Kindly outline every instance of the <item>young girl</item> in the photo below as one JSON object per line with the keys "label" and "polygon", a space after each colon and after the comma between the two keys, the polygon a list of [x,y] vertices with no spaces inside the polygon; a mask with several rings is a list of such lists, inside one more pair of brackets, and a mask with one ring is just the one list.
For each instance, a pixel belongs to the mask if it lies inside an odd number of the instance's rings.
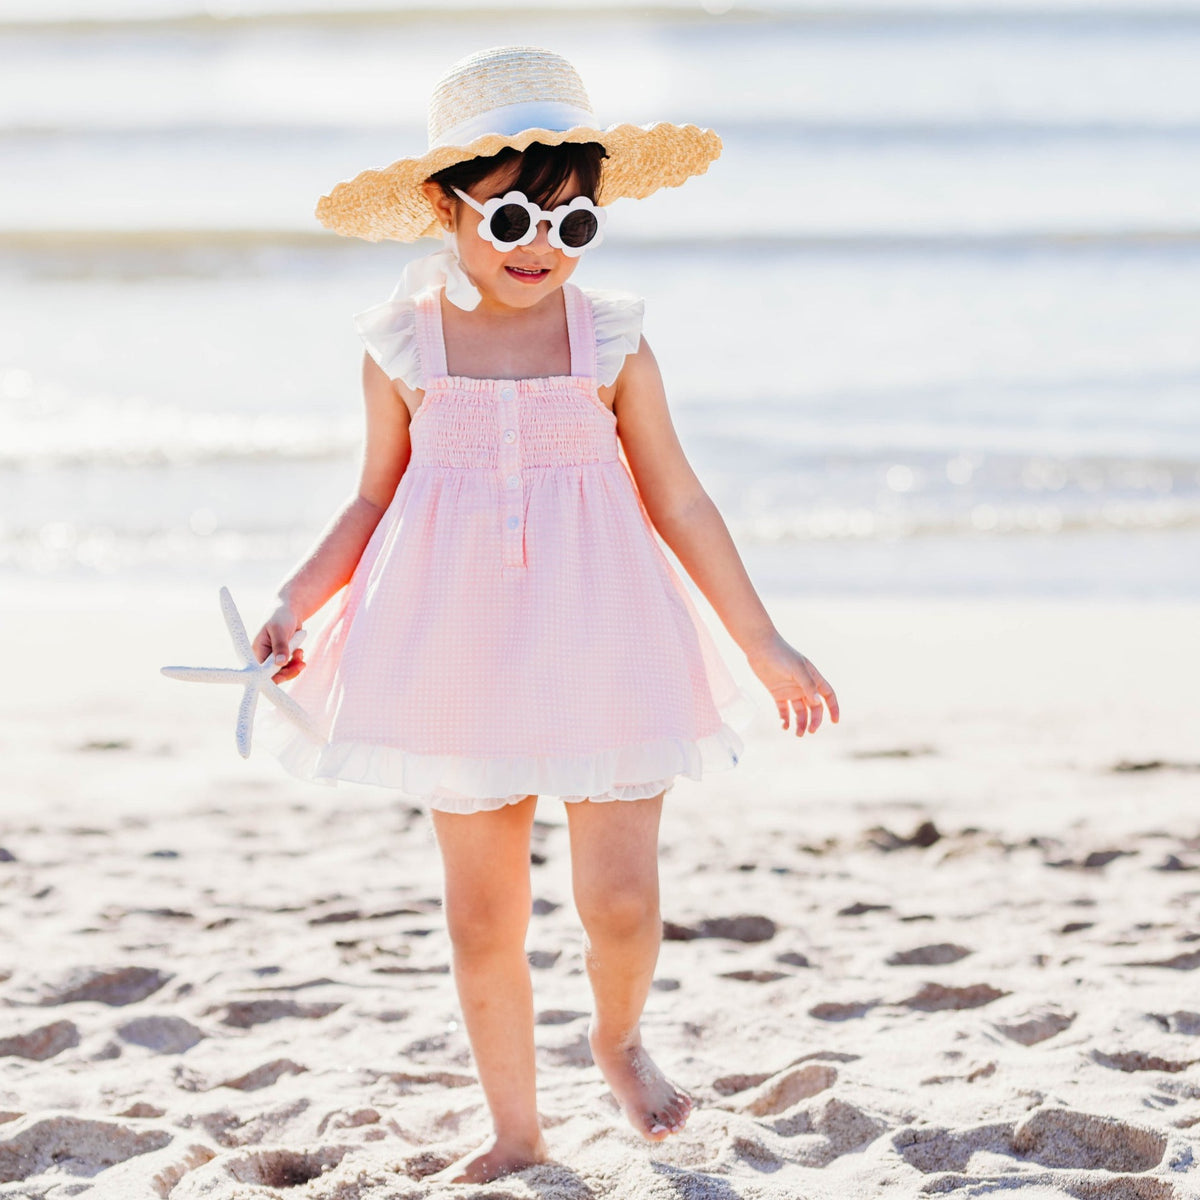
{"label": "young girl", "polygon": [[[529,836],[539,794],[566,800],[575,897],[596,1006],[588,1035],[594,1059],[634,1128],[654,1142],[682,1129],[693,1103],[647,1056],[638,1031],[661,940],[656,853],[662,799],[677,777],[735,764],[742,747],[736,728],[755,707],[733,680],[654,534],[660,534],[704,594],[797,736],[839,716],[835,694],[814,666],[779,635],[752,586],[722,518],[692,471],[673,430],[656,361],[640,332],[642,302],[625,294],[581,290],[569,281],[582,255],[601,243],[608,201],[644,196],[704,171],[721,149],[712,131],[672,125],[597,127],[579,77],[563,58],[533,47],[500,47],[458,62],[436,86],[430,109],[430,151],[339,185],[318,206],[321,222],[343,234],[408,241],[445,234],[444,249],[411,265],[390,300],[360,314],[367,435],[360,484],[307,559],[280,587],[277,607],[253,641],[326,735],[320,743],[264,711],[260,736],[295,775],[327,781],[346,779],[392,787],[428,805],[444,864],[446,917],[464,1023],[494,1126],[494,1138],[442,1174],[445,1181],[484,1182],[548,1157],[536,1112],[533,1001],[524,944],[531,908]],[[292,635],[345,584],[341,602],[308,651],[288,652]]]}

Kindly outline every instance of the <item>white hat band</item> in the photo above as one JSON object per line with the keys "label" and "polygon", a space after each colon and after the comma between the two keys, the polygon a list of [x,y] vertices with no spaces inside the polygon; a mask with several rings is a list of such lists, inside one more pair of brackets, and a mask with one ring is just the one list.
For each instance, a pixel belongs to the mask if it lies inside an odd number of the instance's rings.
{"label": "white hat band", "polygon": [[529,129],[539,128],[554,131],[563,131],[582,126],[593,127],[597,124],[594,114],[588,109],[567,103],[550,101],[525,101],[495,108],[456,124],[430,143],[429,149],[433,150],[443,146],[466,146],[479,137],[492,133],[510,137]]}

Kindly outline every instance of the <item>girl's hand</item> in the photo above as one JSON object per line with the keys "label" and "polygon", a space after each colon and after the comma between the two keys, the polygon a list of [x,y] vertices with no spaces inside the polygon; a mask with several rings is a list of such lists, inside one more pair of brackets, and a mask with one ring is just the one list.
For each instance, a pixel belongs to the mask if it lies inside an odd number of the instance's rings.
{"label": "girl's hand", "polygon": [[273,656],[280,669],[273,673],[272,680],[277,683],[293,678],[304,668],[303,649],[298,647],[293,653],[289,651],[290,641],[301,626],[294,613],[287,604],[281,604],[275,611],[253,639],[252,648],[256,658],[262,664],[269,656]]}
{"label": "girl's hand", "polygon": [[789,728],[789,703],[795,711],[795,734],[802,737],[806,729],[814,733],[821,724],[823,710],[822,697],[828,707],[831,720],[836,724],[839,719],[839,705],[833,689],[812,663],[777,634],[747,654],[747,659],[755,673],[768,689],[774,699],[785,730]]}

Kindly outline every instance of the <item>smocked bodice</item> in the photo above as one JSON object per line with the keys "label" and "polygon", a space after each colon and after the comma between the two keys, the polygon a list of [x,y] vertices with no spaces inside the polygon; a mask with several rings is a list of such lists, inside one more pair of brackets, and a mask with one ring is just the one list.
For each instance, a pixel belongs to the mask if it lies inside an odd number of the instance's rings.
{"label": "smocked bodice", "polygon": [[420,408],[410,426],[412,453],[411,466],[505,471],[568,466],[609,461],[618,457],[615,417],[596,397],[590,380],[568,376],[517,380],[482,380],[445,376],[431,381]]}
{"label": "smocked bodice", "polygon": [[439,291],[431,289],[419,295],[416,304],[416,334],[424,369],[425,396],[410,426],[411,466],[501,471],[511,488],[512,472],[527,468],[561,467],[615,460],[618,456],[614,415],[602,404],[597,393],[595,335],[591,304],[578,288],[568,283],[563,290],[571,364],[571,375],[513,379],[480,379],[447,374]]}

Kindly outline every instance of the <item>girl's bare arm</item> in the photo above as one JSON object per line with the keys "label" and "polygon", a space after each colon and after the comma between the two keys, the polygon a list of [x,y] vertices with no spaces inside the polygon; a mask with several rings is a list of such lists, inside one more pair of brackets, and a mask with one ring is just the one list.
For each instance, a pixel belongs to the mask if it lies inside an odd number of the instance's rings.
{"label": "girl's bare arm", "polygon": [[409,423],[410,411],[398,389],[368,354],[363,356],[362,382],[366,409],[366,428],[359,484],[354,495],[343,504],[320,535],[313,549],[278,588],[278,607],[253,640],[255,652],[262,662],[268,653],[284,657],[285,666],[273,676],[278,682],[292,677],[303,668],[303,651],[299,649],[289,662],[287,646],[295,631],[349,581],[366,545],[392,499],[410,459]]}
{"label": "girl's bare arm", "polygon": [[789,704],[795,711],[797,735],[817,728],[821,720],[821,698],[828,706],[831,718],[837,722],[839,713],[836,695],[810,661],[783,640],[751,582],[725,522],[688,462],[672,424],[659,368],[644,338],[636,354],[628,357],[616,384],[614,403],[618,432],[630,469],[654,527],[699,588],[772,695],[785,729],[789,722]]}

